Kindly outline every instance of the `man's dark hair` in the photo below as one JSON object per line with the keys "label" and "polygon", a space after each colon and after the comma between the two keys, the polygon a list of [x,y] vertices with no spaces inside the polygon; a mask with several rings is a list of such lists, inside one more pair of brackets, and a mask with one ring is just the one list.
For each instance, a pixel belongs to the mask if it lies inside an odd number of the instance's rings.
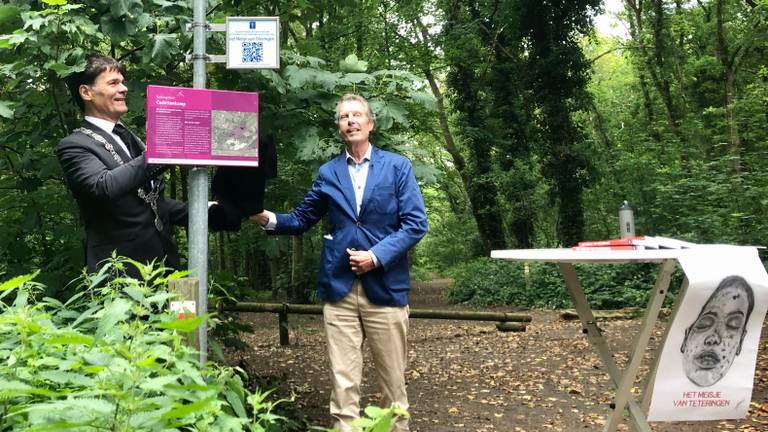
{"label": "man's dark hair", "polygon": [[85,109],[84,102],[80,96],[79,89],[81,85],[93,85],[99,75],[104,72],[116,70],[125,76],[125,71],[123,65],[111,57],[95,53],[87,55],[85,70],[73,74],[68,77],[67,83],[72,99],[83,113]]}

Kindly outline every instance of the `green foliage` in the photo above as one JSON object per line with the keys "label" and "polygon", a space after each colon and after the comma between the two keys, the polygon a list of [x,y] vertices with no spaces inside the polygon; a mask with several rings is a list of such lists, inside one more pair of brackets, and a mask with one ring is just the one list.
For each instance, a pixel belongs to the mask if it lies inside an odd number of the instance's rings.
{"label": "green foliage", "polygon": [[[589,66],[578,43],[577,35],[589,32],[593,13],[601,2],[590,0],[552,3],[520,0],[508,0],[495,3],[465,4],[458,2],[439,2],[444,21],[442,45],[449,68],[446,81],[455,115],[456,135],[460,138],[467,165],[457,167],[462,173],[485,253],[512,245],[519,247],[533,247],[536,223],[547,206],[554,206],[558,216],[550,221],[555,222],[558,244],[573,245],[583,234],[582,190],[588,185],[592,172],[585,137],[580,124],[573,121],[572,115],[589,101],[585,89],[589,76]],[[549,198],[541,208],[530,197],[539,194],[537,183],[548,188]],[[502,217],[503,207],[512,207],[514,211]]]}
{"label": "green foliage", "polygon": [[444,193],[432,186],[422,188],[426,206],[431,210],[427,213],[429,225],[429,233],[419,244],[414,255],[414,270],[411,275],[415,280],[425,280],[437,273],[442,273],[452,266],[471,259],[480,254],[480,245],[474,220],[468,210],[456,214],[453,210]]}
{"label": "green foliage", "polygon": [[[260,121],[269,135],[274,137],[279,149],[279,180],[268,184],[265,206],[274,211],[289,211],[303,198],[322,163],[339,154],[343,145],[338,134],[335,118],[335,104],[341,94],[354,91],[368,98],[377,120],[372,142],[379,147],[414,156],[419,154],[410,137],[411,124],[410,113],[425,109],[425,97],[419,86],[419,79],[411,74],[395,70],[378,70],[367,73],[362,61],[351,55],[344,58],[341,71],[325,60],[283,50],[282,61],[285,66],[281,72],[269,71],[223,72],[212,79],[217,87],[260,92]],[[286,237],[266,236],[260,228],[248,225],[236,236],[226,235],[218,238],[223,247],[215,249],[211,259],[220,264],[212,267],[217,274],[244,275],[251,281],[243,295],[254,295],[253,289],[271,288],[273,295],[284,291],[291,300],[306,301],[314,294],[321,245],[319,241],[323,227],[321,223],[303,236],[302,241],[297,243]],[[427,158],[414,157],[414,168],[422,179],[432,174]],[[269,262],[256,268],[256,262],[265,258]]]}
{"label": "green foliage", "polygon": [[[487,3],[364,0],[284,3],[241,1],[211,3],[207,20],[221,23],[226,16],[281,15],[281,70],[235,71],[208,64],[208,87],[260,92],[261,130],[274,137],[279,153],[279,180],[269,184],[266,207],[278,211],[290,210],[304,195],[320,164],[342,150],[332,113],[338,94],[352,91],[368,96],[378,117],[373,143],[411,156],[418,178],[424,182],[431,231],[414,253],[415,275],[432,275],[495,247],[566,247],[568,241],[616,237],[618,205],[626,198],[635,209],[637,232],[704,242],[766,243],[768,224],[762,217],[768,202],[766,114],[768,105],[766,2],[695,2],[683,5],[652,1],[636,13],[629,2],[622,16],[631,22],[629,39],[615,40],[588,33],[598,1],[550,2],[515,0]],[[181,31],[191,18],[188,0],[50,1],[9,0],[0,5],[0,239],[0,274],[24,274],[37,269],[51,296],[83,268],[83,236],[75,206],[66,189],[52,149],[77,123],[78,114],[68,100],[62,79],[80,68],[86,52],[99,51],[116,56],[127,65],[130,113],[124,119],[138,131],[145,122],[143,88],[147,84],[190,86],[191,67],[181,59],[191,46],[190,33]],[[322,225],[294,244],[290,238],[267,237],[257,227],[247,226],[238,234],[211,237],[211,273],[237,298],[285,292],[308,300],[314,287]],[[224,53],[224,34],[208,36],[208,53]],[[174,193],[184,199],[184,178],[175,176]]]}
{"label": "green foliage", "polygon": [[[164,33],[168,28],[168,19],[159,17],[154,19],[145,11],[141,1],[106,2],[92,1],[69,3],[65,1],[31,2],[15,0],[0,13],[0,84],[0,115],[11,119],[0,123],[0,140],[3,156],[0,160],[0,186],[4,191],[1,199],[0,219],[3,229],[0,235],[0,270],[13,274],[25,273],[37,268],[41,269],[40,279],[52,290],[60,289],[83,267],[83,230],[72,229],[80,223],[74,204],[61,180],[62,175],[54,154],[55,144],[76,125],[78,116],[74,105],[69,104],[62,78],[81,69],[86,51],[116,51],[100,23],[123,29],[110,34],[119,39],[121,34],[131,31],[135,38],[128,50],[140,54],[154,35]],[[153,70],[152,65],[142,64],[143,68]]]}
{"label": "green foliage", "polygon": [[[557,267],[553,264],[509,262],[487,258],[479,258],[453,268],[449,273],[455,282],[447,293],[447,299],[453,303],[463,303],[483,306],[494,305],[510,305],[522,308],[568,308],[573,306]],[[582,264],[575,266],[590,304],[596,309],[615,309],[629,307],[645,307],[649,292],[654,285],[658,268],[654,265],[615,266]],[[670,291],[676,292],[682,280],[682,273],[678,270],[673,278]]]}
{"label": "green foliage", "polygon": [[386,432],[390,431],[396,417],[410,417],[409,413],[405,410],[396,406],[388,408],[382,408],[374,406],[369,406],[364,409],[365,416],[358,419],[353,422],[353,426],[361,429],[361,432]]}
{"label": "green foliage", "polygon": [[0,324],[0,430],[80,430],[147,431],[170,430],[227,431],[282,431],[286,420],[273,412],[283,401],[269,400],[270,391],[248,390],[241,379],[242,371],[210,363],[200,365],[198,352],[186,345],[184,332],[193,331],[204,319],[181,321],[168,312],[168,302],[174,296],[166,290],[167,282],[181,275],[148,266],[140,268],[150,279],[140,281],[120,276],[122,266],[137,264],[129,261],[118,260],[105,266],[100,273],[87,276],[78,281],[78,293],[65,303],[39,295],[45,288],[32,280],[35,274],[15,278],[1,285]]}
{"label": "green foliage", "polygon": [[[410,414],[405,410],[397,406],[393,406],[388,408],[382,408],[375,406],[367,406],[364,410],[364,415],[360,418],[352,422],[352,426],[356,432],[386,432],[390,431],[397,417],[409,418]],[[316,430],[328,432],[336,432],[336,429],[329,429],[318,427],[314,427],[310,430]]]}
{"label": "green foliage", "polygon": [[[75,205],[61,179],[62,173],[54,155],[55,145],[79,123],[79,114],[69,99],[63,79],[82,68],[86,54],[93,51],[112,55],[126,66],[129,112],[122,120],[141,134],[145,120],[144,87],[149,84],[191,86],[192,66],[183,61],[183,53],[191,49],[191,34],[182,30],[191,18],[190,2],[181,0],[58,1],[38,2],[15,0],[0,7],[0,118],[11,120],[0,122],[0,189],[0,274],[20,274],[41,268],[40,278],[52,291],[60,289],[83,267],[83,232]],[[262,135],[273,137],[278,148],[280,180],[269,186],[267,208],[288,211],[307,191],[320,163],[341,152],[342,145],[334,118],[335,102],[341,93],[357,92],[369,97],[379,119],[373,142],[381,147],[418,156],[415,165],[419,176],[435,178],[429,161],[414,150],[411,122],[412,113],[428,111],[435,103],[417,76],[382,63],[362,61],[367,53],[345,46],[337,51],[298,50],[285,34],[280,70],[227,71],[222,65],[209,65],[207,87],[259,92]],[[265,238],[262,231],[248,226],[237,236],[223,236],[215,240],[221,244],[211,255],[213,272],[249,282],[242,288],[246,294],[256,288],[273,288],[273,292],[300,283],[295,276],[289,284],[277,283],[284,272],[311,277],[316,270],[319,245],[312,241],[303,241],[302,262],[295,264],[286,259],[291,252],[290,238]],[[225,16],[274,15],[271,6],[244,2],[215,2],[207,19],[220,22]],[[210,34],[207,52],[223,52],[224,34]],[[182,178],[166,191],[184,199],[186,179]],[[301,13],[287,15],[284,30]],[[313,280],[302,283],[308,293],[313,291]],[[344,23],[341,16],[324,29]],[[360,11],[350,6],[346,12],[356,15]],[[314,5],[302,4],[305,10],[315,9]],[[317,236],[316,230],[306,236]]]}
{"label": "green foliage", "polygon": [[[585,197],[586,239],[615,237],[617,233],[617,208],[626,198],[635,210],[637,233],[661,235],[708,243],[764,244],[768,229],[764,217],[768,184],[762,174],[766,168],[766,82],[760,71],[765,64],[766,22],[767,9],[762,5],[723,1],[697,4],[691,7],[651,9],[645,14],[636,16],[629,6],[626,11],[636,30],[626,42],[595,38],[585,43],[585,51],[594,59],[594,79],[590,87],[596,103],[583,120],[591,126],[591,137],[599,149],[592,157],[601,174],[600,179],[587,190]],[[715,13],[717,4],[723,7],[720,15]],[[730,104],[726,96],[730,90],[733,97]]]}
{"label": "green foliage", "polygon": [[[339,69],[344,72],[350,73],[359,72],[366,72],[368,66],[367,62],[359,60],[355,54],[351,54],[339,62]],[[357,79],[363,77],[355,77],[355,82]]]}
{"label": "green foliage", "polygon": [[504,261],[487,258],[478,258],[457,266],[449,271],[448,275],[454,279],[454,283],[447,293],[447,300],[452,303],[463,303],[479,305],[512,305],[520,307],[546,307],[553,308],[562,307],[568,303],[567,294],[555,267],[534,263],[529,266],[529,274],[524,273],[524,266],[520,263],[509,263]]}

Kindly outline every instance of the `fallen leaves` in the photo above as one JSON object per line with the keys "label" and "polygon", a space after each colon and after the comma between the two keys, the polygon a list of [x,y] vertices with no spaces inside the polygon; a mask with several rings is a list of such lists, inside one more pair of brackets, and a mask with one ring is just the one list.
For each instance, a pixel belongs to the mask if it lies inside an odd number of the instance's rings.
{"label": "fallen leaves", "polygon": [[[492,323],[412,319],[409,337],[409,367],[406,373],[412,415],[411,430],[415,432],[487,432],[590,431],[601,430],[610,414],[609,404],[614,401],[612,386],[603,364],[582,332],[579,321],[560,321],[557,311],[530,311],[534,319],[525,333],[502,333],[495,330]],[[257,331],[244,336],[253,350],[243,354],[230,353],[235,358],[242,356],[250,366],[250,373],[283,378],[298,395],[297,402],[305,413],[319,425],[331,423],[328,414],[329,383],[325,342],[321,319],[313,316],[290,316],[292,346],[279,347],[275,317],[265,314],[248,314],[247,318]],[[743,420],[697,422],[653,423],[654,432],[695,432],[715,430],[768,431],[768,351],[764,331],[755,378],[755,388],[748,418]],[[620,369],[626,364],[632,341],[641,320],[600,321],[600,326],[607,338]],[[378,389],[370,355],[366,352],[362,390],[363,404],[378,403]],[[633,394],[638,394],[655,348],[663,333],[660,325],[654,331],[651,346],[645,353]],[[621,430],[628,430],[625,420]],[[439,307],[433,304],[419,306]]]}

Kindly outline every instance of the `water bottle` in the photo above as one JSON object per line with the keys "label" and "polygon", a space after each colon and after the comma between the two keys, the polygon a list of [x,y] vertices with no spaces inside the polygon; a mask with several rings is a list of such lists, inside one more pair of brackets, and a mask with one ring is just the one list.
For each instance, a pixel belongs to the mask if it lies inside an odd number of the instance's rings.
{"label": "water bottle", "polygon": [[635,227],[633,211],[626,200],[625,200],[619,209],[618,216],[619,214],[620,234],[620,238],[626,238],[635,236]]}

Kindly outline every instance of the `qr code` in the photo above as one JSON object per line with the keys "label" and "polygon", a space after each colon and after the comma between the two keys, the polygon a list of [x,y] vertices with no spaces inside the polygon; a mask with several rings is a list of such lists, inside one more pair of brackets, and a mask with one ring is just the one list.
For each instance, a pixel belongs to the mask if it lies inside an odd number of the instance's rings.
{"label": "qr code", "polygon": [[242,48],[243,52],[242,63],[259,63],[263,62],[263,42],[242,42]]}

